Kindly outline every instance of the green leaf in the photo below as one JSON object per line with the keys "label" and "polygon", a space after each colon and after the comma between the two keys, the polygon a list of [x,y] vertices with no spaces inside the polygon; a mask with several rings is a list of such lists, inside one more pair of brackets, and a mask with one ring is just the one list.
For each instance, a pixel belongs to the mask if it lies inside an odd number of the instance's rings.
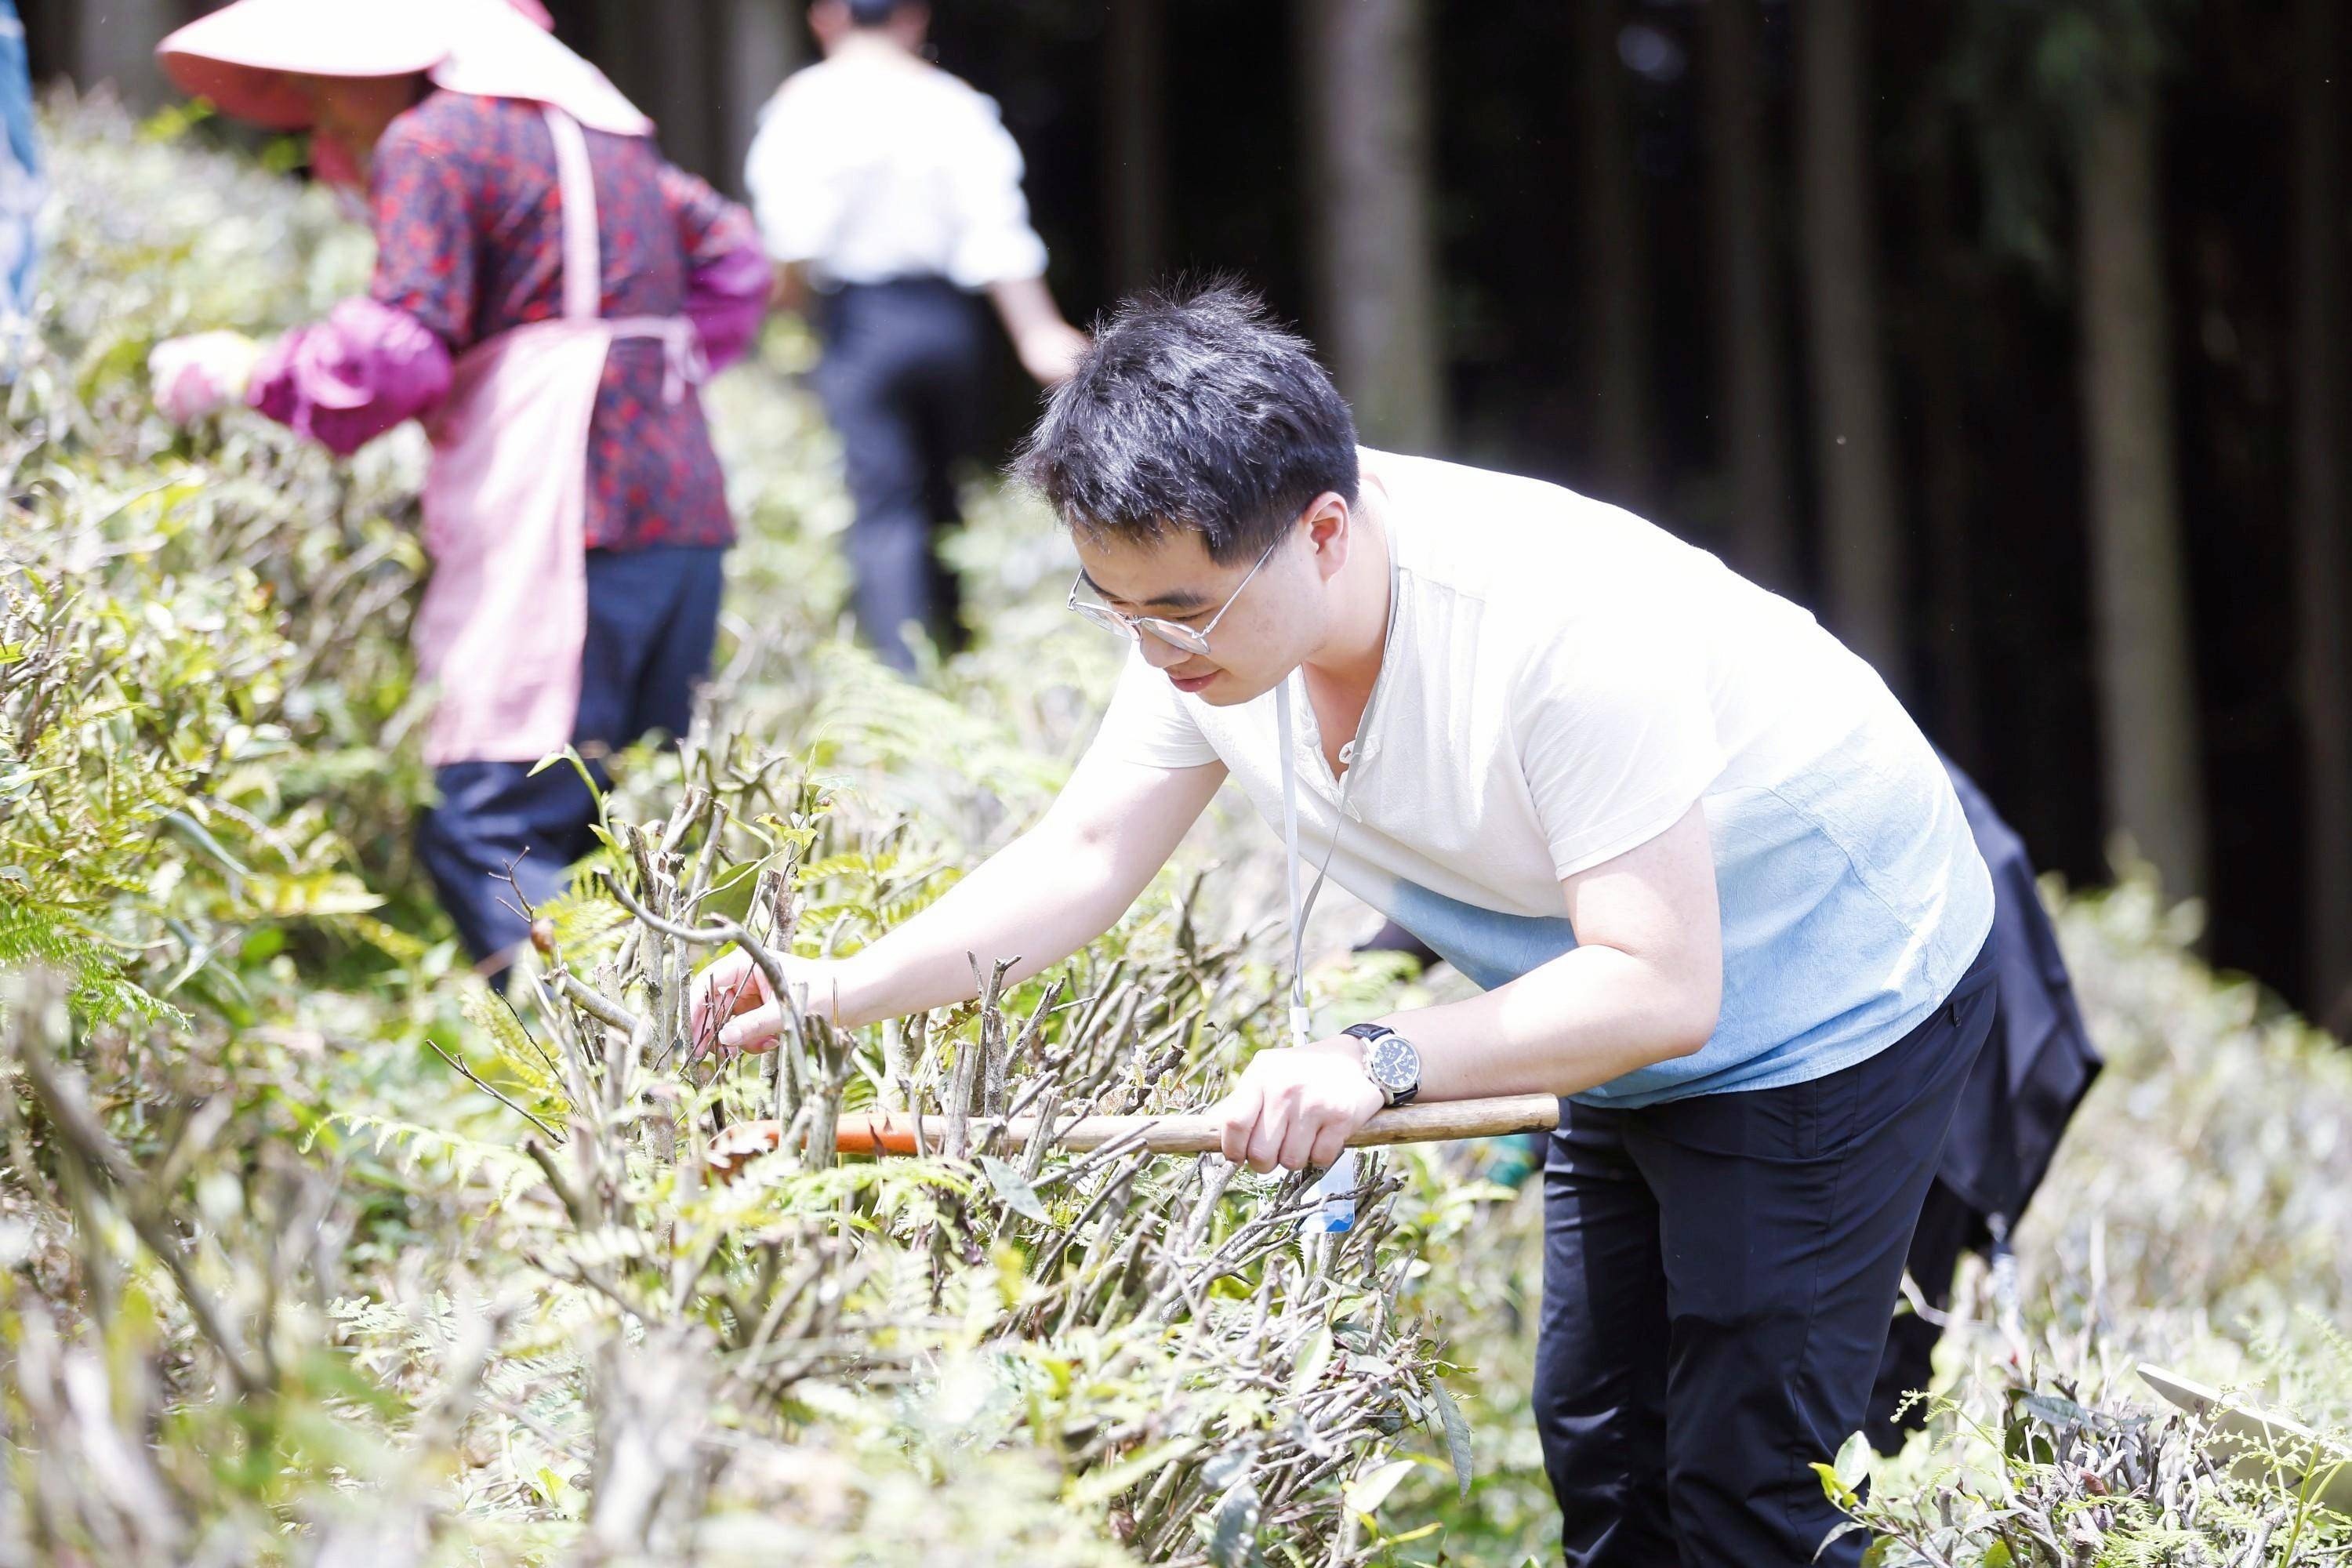
{"label": "green leaf", "polygon": [[1838,1452],[1834,1467],[1837,1479],[1850,1492],[1857,1493],[1869,1476],[1873,1452],[1864,1434],[1857,1430],[1848,1437]]}
{"label": "green leaf", "polygon": [[1070,1501],[1080,1507],[1094,1507],[1146,1480],[1164,1466],[1188,1457],[1199,1445],[1199,1439],[1186,1436],[1145,1447],[1113,1464],[1076,1478],[1070,1489]]}
{"label": "green leaf", "polygon": [[1214,1514],[1208,1555],[1215,1568],[1242,1568],[1257,1559],[1256,1531],[1262,1503],[1255,1488],[1245,1479],[1225,1493]]}
{"label": "green leaf", "polygon": [[982,1169],[998,1194],[1013,1212],[1041,1223],[1051,1223],[1051,1218],[1028,1179],[1015,1167],[993,1156],[982,1155],[980,1160]]}
{"label": "green leaf", "polygon": [[2080,1404],[2062,1396],[2040,1394],[2024,1394],[2018,1398],[2017,1406],[2023,1413],[2055,1429],[2063,1430],[2074,1426],[2092,1424],[2095,1419],[2093,1413]]}
{"label": "green leaf", "polygon": [[1816,1462],[1810,1467],[1820,1479],[1826,1498],[1842,1510],[1853,1508],[1859,1500],[1850,1486],[1842,1480],[1832,1466]]}
{"label": "green leaf", "polygon": [[1328,1363],[1333,1349],[1331,1335],[1327,1328],[1318,1327],[1309,1335],[1298,1352],[1288,1384],[1288,1394],[1295,1399],[1311,1390],[1320,1379]]}
{"label": "green leaf", "polygon": [[1466,1501],[1475,1474],[1470,1427],[1454,1400],[1442,1383],[1433,1377],[1429,1385],[1440,1415],[1450,1462],[1455,1474],[1460,1497]]}
{"label": "green leaf", "polygon": [[1351,1510],[1367,1515],[1374,1513],[1400,1482],[1413,1470],[1418,1461],[1412,1458],[1398,1458],[1386,1463],[1344,1489],[1343,1500]]}
{"label": "green leaf", "polygon": [[194,847],[213,859],[234,877],[242,878],[248,874],[247,868],[230,853],[205,827],[186,813],[175,810],[165,814],[161,820]]}

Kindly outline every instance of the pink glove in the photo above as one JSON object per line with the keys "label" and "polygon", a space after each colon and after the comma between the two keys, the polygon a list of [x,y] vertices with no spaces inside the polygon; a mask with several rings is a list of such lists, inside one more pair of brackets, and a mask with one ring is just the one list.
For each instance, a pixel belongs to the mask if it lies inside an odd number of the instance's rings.
{"label": "pink glove", "polygon": [[242,403],[255,364],[261,352],[260,345],[242,333],[222,331],[186,335],[160,343],[151,352],[148,365],[156,408],[171,420],[184,425],[204,417],[233,403]]}

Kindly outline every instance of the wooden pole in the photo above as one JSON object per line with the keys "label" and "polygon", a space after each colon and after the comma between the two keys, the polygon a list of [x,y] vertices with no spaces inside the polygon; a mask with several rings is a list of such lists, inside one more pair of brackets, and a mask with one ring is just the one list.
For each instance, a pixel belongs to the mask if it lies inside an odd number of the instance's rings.
{"label": "wooden pole", "polygon": [[[1349,1148],[1377,1147],[1549,1131],[1558,1125],[1559,1099],[1538,1094],[1412,1105],[1379,1111],[1347,1142]],[[1136,1150],[1160,1154],[1195,1154],[1216,1152],[1221,1146],[1221,1123],[1197,1114],[1089,1116],[1054,1126],[1053,1143],[1065,1151],[1085,1152],[1132,1138]],[[896,1111],[845,1115],[838,1124],[837,1145],[844,1153],[907,1154],[937,1151],[946,1125],[944,1117],[919,1118]],[[730,1173],[753,1156],[776,1149],[782,1138],[777,1121],[761,1121],[732,1126],[713,1142],[709,1162],[720,1174]],[[1038,1119],[1022,1116],[1003,1123],[1006,1144],[1022,1149],[1039,1135]],[[976,1118],[969,1125],[975,1144],[991,1122]]]}

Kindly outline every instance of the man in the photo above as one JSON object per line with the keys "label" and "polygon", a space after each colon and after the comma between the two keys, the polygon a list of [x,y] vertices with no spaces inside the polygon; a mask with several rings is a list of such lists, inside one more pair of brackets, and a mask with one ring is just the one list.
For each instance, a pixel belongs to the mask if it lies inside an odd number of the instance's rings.
{"label": "man", "polygon": [[953,580],[933,553],[934,531],[958,519],[951,468],[972,448],[987,348],[976,292],[990,297],[1026,369],[1043,384],[1062,380],[1086,339],[1064,320],[1044,279],[1046,250],[1028,222],[1021,154],[990,100],[921,58],[929,9],[903,0],[817,0],[808,16],[826,59],[791,77],[766,108],[748,157],[746,180],[785,304],[800,307],[814,289],[824,354],[816,383],[840,439],[856,511],[849,543],[858,627],[885,660],[903,671],[916,667],[904,630],[911,622],[945,649],[961,643]]}
{"label": "man", "polygon": [[[30,313],[36,247],[35,226],[44,193],[40,174],[25,33],[14,0],[0,0],[0,331]],[[0,365],[11,356],[5,339],[0,339]]]}
{"label": "man", "polygon": [[[1909,1238],[1958,1093],[1991,1019],[1991,884],[1937,757],[1875,675],[1798,609],[1627,513],[1538,482],[1356,447],[1350,415],[1307,350],[1244,295],[1219,290],[1125,307],[1055,397],[1022,461],[1072,530],[1084,570],[1072,604],[1137,640],[1098,736],[1046,816],[919,916],[851,958],[791,966],[817,1010],[852,1026],[969,997],[969,952],[1024,956],[1016,977],[1061,961],[1122,914],[1229,774],[1273,822],[1293,773],[1306,855],[1489,989],[1299,1048],[1261,1050],[1218,1108],[1227,1156],[1261,1170],[1325,1164],[1382,1103],[1539,1091],[1567,1096],[1547,1170],[1549,1244],[1536,1407],[1570,1565],[1765,1568],[1859,1562],[1854,1536],[1814,1554],[1839,1520],[1810,1468],[1863,1424]],[[773,999],[740,996],[751,966],[730,954],[706,972],[694,1023],[731,1046],[764,1045],[781,1026]],[[1285,681],[1304,710],[1293,754],[1282,754],[1273,693]]]}

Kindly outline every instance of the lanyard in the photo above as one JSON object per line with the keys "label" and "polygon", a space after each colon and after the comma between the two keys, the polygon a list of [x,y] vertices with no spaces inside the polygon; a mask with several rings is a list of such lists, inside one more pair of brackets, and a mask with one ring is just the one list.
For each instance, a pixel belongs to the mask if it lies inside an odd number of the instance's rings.
{"label": "lanyard", "polygon": [[[1293,711],[1288,677],[1276,689],[1277,733],[1283,776],[1283,825],[1292,957],[1288,1020],[1291,1046],[1301,1048],[1310,1043],[1312,1033],[1303,968],[1305,926],[1328,870],[1345,816],[1347,798],[1356,769],[1350,764],[1344,774],[1329,847],[1311,887],[1302,900],[1299,885],[1301,858],[1298,843],[1297,765],[1295,757]],[[1340,1234],[1352,1229],[1355,1215],[1351,1194],[1356,1184],[1356,1156],[1345,1151],[1318,1181],[1313,1192],[1319,1202],[1314,1215],[1301,1228]]]}
{"label": "lanyard", "polygon": [[[1342,745],[1339,757],[1343,768],[1329,845],[1314,880],[1302,898],[1299,883],[1302,858],[1298,845],[1297,763],[1290,676],[1286,675],[1276,689],[1276,707],[1283,788],[1283,828],[1292,956],[1288,1026],[1291,1046],[1302,1048],[1313,1039],[1304,977],[1304,939],[1307,921],[1328,872],[1347,816],[1348,800],[1359,765],[1355,760],[1370,730],[1382,689],[1388,684],[1400,612],[1401,576],[1393,534],[1387,539],[1390,593],[1381,668],[1358,724],[1357,738]],[[1357,1159],[1353,1151],[1344,1152],[1316,1184],[1318,1208],[1301,1228],[1329,1233],[1348,1232],[1353,1226]]]}

